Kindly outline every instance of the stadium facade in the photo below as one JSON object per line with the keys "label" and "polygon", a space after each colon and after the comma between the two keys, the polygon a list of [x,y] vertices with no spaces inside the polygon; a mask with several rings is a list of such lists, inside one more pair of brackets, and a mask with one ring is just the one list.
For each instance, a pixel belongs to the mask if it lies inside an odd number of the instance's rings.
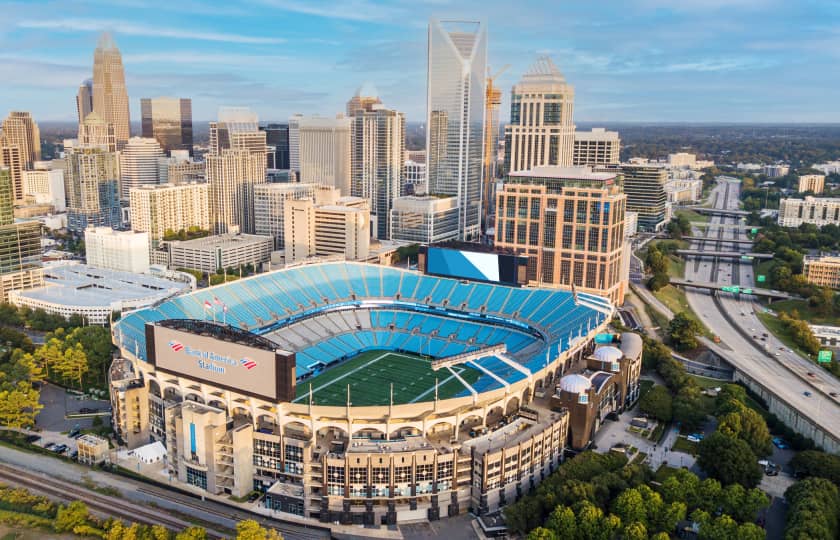
{"label": "stadium facade", "polygon": [[602,419],[612,411],[623,409],[637,399],[642,347],[637,335],[614,336],[619,346],[594,344],[612,317],[614,307],[604,298],[565,291],[511,286],[360,263],[325,262],[281,270],[191,293],[124,316],[114,327],[114,339],[122,354],[111,368],[111,393],[115,429],[131,449],[157,439],[166,445],[169,476],[196,491],[242,496],[253,490],[264,492],[266,507],[328,523],[379,525],[419,519],[436,520],[468,511],[490,513],[521,496],[552,472],[570,449],[586,447]]}

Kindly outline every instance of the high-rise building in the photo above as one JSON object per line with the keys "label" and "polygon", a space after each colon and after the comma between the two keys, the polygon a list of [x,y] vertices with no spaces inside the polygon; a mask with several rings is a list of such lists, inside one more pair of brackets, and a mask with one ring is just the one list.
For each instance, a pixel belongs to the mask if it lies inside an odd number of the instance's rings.
{"label": "high-rise building", "polygon": [[131,137],[120,155],[120,172],[121,176],[120,189],[120,199],[126,202],[129,198],[129,190],[145,185],[154,185],[159,184],[159,160],[163,155],[162,149],[155,138]]}
{"label": "high-rise building", "polygon": [[257,114],[245,107],[221,107],[218,114],[219,118],[216,122],[210,122],[209,129],[209,153],[219,155],[224,149],[242,150],[265,157],[267,149],[266,144],[266,132],[259,130],[259,122]]}
{"label": "high-rise building", "polygon": [[214,234],[237,233],[235,232],[254,233],[254,213],[253,189],[256,184],[265,183],[265,155],[251,153],[246,150],[225,149],[219,154],[207,155],[205,160],[207,179],[209,186],[209,203],[211,226]]}
{"label": "high-rise building", "polygon": [[206,174],[205,163],[202,161],[195,161],[190,157],[189,152],[182,150],[174,150],[169,157],[163,157],[158,160],[159,175],[161,184],[168,183],[175,184],[201,182],[206,181]]}
{"label": "high-rise building", "polygon": [[169,154],[174,150],[185,150],[192,154],[193,150],[193,133],[191,100],[184,98],[160,97],[156,98],[141,98],[142,137],[156,139],[165,153]]}
{"label": "high-rise building", "polygon": [[285,258],[286,264],[318,256],[342,256],[348,260],[363,260],[369,256],[369,208],[365,199],[356,197],[337,197],[339,190],[325,186],[316,190],[315,198],[306,198],[286,201],[284,207],[284,222]]}
{"label": "high-rise building", "polygon": [[254,206],[255,234],[274,237],[274,248],[279,250],[285,247],[284,209],[287,201],[305,198],[315,198],[317,184],[295,183],[267,183],[254,186]]}
{"label": "high-rise building", "polygon": [[574,90],[549,57],[539,57],[512,89],[510,120],[505,129],[505,171],[510,172],[528,170],[538,166],[555,166],[568,167],[573,165],[574,127],[573,120]]}
{"label": "high-rise building", "polygon": [[0,165],[4,164],[9,167],[12,180],[13,190],[16,202],[22,200],[24,195],[24,190],[22,174],[24,170],[32,168],[34,162],[41,160],[41,151],[40,132],[38,126],[28,112],[12,111],[2,123],[2,132],[0,132]]}
{"label": "high-rise building", "polygon": [[8,290],[26,288],[43,284],[43,275],[40,269],[42,252],[41,241],[41,224],[35,221],[15,223],[13,207],[14,203],[14,193],[10,168],[0,165],[0,291],[3,301],[8,301]]}
{"label": "high-rise building", "polygon": [[205,183],[148,185],[142,186],[130,190],[130,219],[132,231],[147,232],[152,249],[156,249],[168,231],[177,232],[195,227],[204,230],[210,230],[209,197],[209,185]]}
{"label": "high-rise building", "polygon": [[592,131],[574,131],[573,164],[577,166],[590,166],[594,167],[617,166],[620,161],[620,140],[618,132],[608,131],[603,128],[592,128]]}
{"label": "high-rise building", "polygon": [[[487,76],[485,112],[483,192],[482,197],[482,232],[486,231],[491,225],[491,217],[495,211],[495,191],[497,174],[500,119],[499,114],[502,98],[502,91],[494,84],[496,78],[502,72],[498,72],[495,76]],[[506,66],[502,71],[507,70]]]}
{"label": "high-rise building", "polygon": [[87,79],[81,83],[76,98],[76,103],[78,122],[80,125],[84,120],[93,110],[93,79]]}
{"label": "high-rise building", "polygon": [[401,196],[421,194],[427,192],[426,181],[427,170],[425,162],[420,163],[412,160],[407,160],[404,162],[405,170],[405,175],[401,191]]}
{"label": "high-rise building", "polygon": [[463,240],[479,239],[481,221],[487,43],[484,24],[480,22],[431,19],[428,29],[427,130],[427,176],[429,194],[457,195],[459,207],[459,238]]}
{"label": "high-rise building", "polygon": [[807,196],[803,199],[785,198],[780,200],[778,216],[778,224],[783,227],[798,227],[804,223],[811,224],[821,227],[829,224],[840,225],[840,198],[820,198]]}
{"label": "high-rise building", "polygon": [[297,174],[300,172],[300,146],[299,123],[300,119],[304,116],[301,114],[296,114],[289,118],[289,169]]}
{"label": "high-rise building", "polygon": [[286,170],[290,169],[290,128],[288,123],[273,123],[261,128],[266,134],[266,143],[269,148],[267,155],[267,168]]}
{"label": "high-rise building", "polygon": [[79,147],[69,152],[66,157],[65,186],[68,208],[68,230],[80,234],[89,226],[119,227],[121,220],[118,187],[118,165],[116,155],[100,148],[90,147]]}
{"label": "high-rise building", "polygon": [[528,258],[528,281],[550,284],[608,297],[616,306],[623,303],[629,276],[629,249],[624,235],[626,197],[621,188],[620,176],[613,172],[593,172],[589,167],[571,167],[541,166],[530,170],[511,173],[497,193],[496,246],[511,249]]}
{"label": "high-rise building", "polygon": [[397,198],[390,213],[391,227],[391,239],[423,244],[427,244],[457,239],[459,230],[457,197],[452,196],[444,197],[424,195],[424,196],[411,195]]}
{"label": "high-rise building", "polygon": [[352,110],[352,158],[351,195],[367,199],[371,208],[372,236],[379,239],[390,239],[390,213],[394,199],[400,196],[405,175],[405,163],[403,158],[405,150],[405,114],[392,110],[386,109],[378,98],[361,96],[357,93],[347,104],[348,113]]}
{"label": "high-rise building", "polygon": [[805,174],[798,177],[798,192],[802,193],[805,192],[811,192],[815,194],[819,194],[823,193],[825,184],[825,175],[819,174]]}
{"label": "high-rise building", "polygon": [[129,103],[121,54],[109,32],[104,32],[101,36],[94,54],[93,81],[93,111],[99,114],[106,123],[113,124],[117,147],[120,150],[128,141],[130,134],[130,126]]}
{"label": "high-rise building", "polygon": [[95,147],[100,148],[108,152],[116,152],[117,148],[117,142],[113,124],[106,122],[102,116],[96,112],[92,112],[86,116],[83,122],[79,124],[78,135],[78,145],[81,147]]}
{"label": "high-rise building", "polygon": [[666,168],[656,165],[637,164],[639,165],[622,165],[621,170],[624,176],[624,191],[627,196],[627,210],[638,213],[638,230],[644,232],[653,232],[659,230],[666,223],[666,214],[667,194],[665,190],[665,185],[668,181],[668,172]]}
{"label": "high-rise building", "polygon": [[7,225],[14,222],[14,205],[15,201],[10,168],[5,166],[0,166],[0,226]]}
{"label": "high-rise building", "polygon": [[66,209],[66,201],[64,183],[64,169],[53,168],[55,169],[36,169],[23,172],[24,186],[25,196],[33,198],[36,204],[48,204],[53,206],[56,212],[64,212]]}
{"label": "high-rise building", "polygon": [[368,111],[372,109],[374,105],[381,105],[382,103],[375,88],[371,85],[366,84],[361,87],[359,87],[353,97],[347,102],[346,109],[346,115],[350,117],[354,116],[359,111]]}
{"label": "high-rise building", "polygon": [[137,273],[147,272],[149,268],[149,236],[147,232],[116,231],[109,227],[90,227],[85,230],[86,263],[92,267]]}
{"label": "high-rise building", "polygon": [[304,183],[314,183],[338,188],[342,195],[351,195],[351,119],[347,118],[302,117],[298,120],[299,130],[300,173],[299,180]]}

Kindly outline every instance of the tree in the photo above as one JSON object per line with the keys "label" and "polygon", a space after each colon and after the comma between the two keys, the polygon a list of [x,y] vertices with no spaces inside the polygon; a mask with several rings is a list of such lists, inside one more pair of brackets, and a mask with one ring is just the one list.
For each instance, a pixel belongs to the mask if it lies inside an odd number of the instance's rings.
{"label": "tree", "polygon": [[647,529],[643,523],[639,522],[633,522],[628,525],[624,528],[623,539],[626,540],[648,540],[648,533]]}
{"label": "tree", "polygon": [[21,428],[35,425],[35,418],[43,407],[39,401],[39,392],[33,388],[29,382],[20,381],[14,389],[6,390],[0,390],[0,425],[15,428]]}
{"label": "tree", "polygon": [[577,535],[577,528],[575,515],[572,509],[566,506],[557,506],[554,511],[550,514],[549,518],[546,523],[546,527],[551,530],[555,534],[557,538],[563,539],[568,538],[575,538]]}
{"label": "tree", "polygon": [[204,528],[196,526],[192,526],[176,534],[175,540],[206,540],[207,536],[206,530]]}
{"label": "tree", "polygon": [[632,524],[639,523],[643,525],[647,523],[647,511],[644,500],[638,489],[627,489],[620,494],[613,504],[613,512],[621,519],[622,523]]}
{"label": "tree", "polygon": [[686,312],[679,312],[670,322],[667,330],[667,334],[672,345],[678,350],[682,351],[696,348],[698,344],[696,337],[702,330],[700,323],[689,317]]}
{"label": "tree", "polygon": [[83,385],[83,377],[89,368],[87,355],[81,343],[76,343],[75,345],[66,349],[62,358],[56,367],[56,369],[63,379],[70,380],[78,382],[79,388],[82,389]]}
{"label": "tree", "polygon": [[89,511],[86,505],[81,501],[72,501],[69,505],[59,507],[53,526],[57,532],[73,532],[80,527],[87,525],[90,519]]}
{"label": "tree", "polygon": [[698,540],[728,540],[738,538],[738,526],[737,522],[727,515],[723,515],[701,525],[698,536]]}
{"label": "tree", "polygon": [[840,519],[840,494],[837,487],[826,479],[818,478],[809,478],[796,483],[786,490],[785,497],[789,504],[788,517],[785,533],[786,540],[810,539],[817,540],[831,540],[837,538],[838,530],[838,519]]}
{"label": "tree", "polygon": [[538,527],[534,529],[527,535],[526,540],[557,540],[560,538],[551,530],[547,528],[542,527]]}
{"label": "tree", "polygon": [[261,526],[255,520],[244,520],[237,523],[236,528],[236,540],[282,540],[282,536],[274,529],[266,529]]}
{"label": "tree", "polygon": [[171,536],[169,530],[165,527],[161,525],[153,525],[150,529],[149,536],[150,534],[150,540],[170,540]]}
{"label": "tree", "polygon": [[662,422],[669,422],[672,417],[672,400],[670,392],[665,387],[657,385],[644,395],[640,401],[640,411]]}
{"label": "tree", "polygon": [[695,429],[701,426],[706,418],[706,414],[700,389],[695,384],[689,384],[684,386],[679,390],[672,403],[673,419],[679,421],[686,427],[690,429]]}
{"label": "tree", "polygon": [[748,444],[742,440],[717,431],[702,440],[698,446],[698,464],[706,473],[725,484],[738,483],[745,487],[751,488],[757,485],[761,479],[763,474],[755,455]]}
{"label": "tree", "polygon": [[800,477],[818,477],[828,479],[840,488],[840,456],[838,456],[815,450],[807,450],[798,453],[794,456],[790,463],[796,475]]}
{"label": "tree", "polygon": [[765,420],[755,410],[744,407],[741,411],[731,412],[719,418],[718,430],[723,433],[734,437],[738,437],[749,445],[755,455],[761,457],[772,454],[772,445],[771,436]]}

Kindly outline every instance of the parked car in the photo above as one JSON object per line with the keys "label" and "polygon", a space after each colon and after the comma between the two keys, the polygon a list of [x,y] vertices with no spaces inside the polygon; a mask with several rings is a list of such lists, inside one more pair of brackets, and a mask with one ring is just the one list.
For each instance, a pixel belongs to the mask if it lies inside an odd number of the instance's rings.
{"label": "parked car", "polygon": [[68,434],[69,437],[75,439],[81,436],[81,433],[79,428],[73,428]]}
{"label": "parked car", "polygon": [[28,435],[25,439],[26,443],[32,444],[36,442],[41,439],[41,436],[37,435]]}
{"label": "parked car", "polygon": [[44,449],[48,450],[52,450],[56,445],[56,443],[52,442],[50,442],[44,445]]}
{"label": "parked car", "polygon": [[789,446],[782,438],[778,437],[774,437],[772,440],[773,444],[779,449],[787,449],[790,447]]}
{"label": "parked car", "polygon": [[98,412],[98,409],[94,408],[82,407],[84,408],[80,408],[78,412],[81,414],[89,414],[93,413]]}
{"label": "parked car", "polygon": [[52,451],[58,454],[62,454],[63,453],[68,449],[68,446],[64,444],[60,444],[54,447],[53,446]]}

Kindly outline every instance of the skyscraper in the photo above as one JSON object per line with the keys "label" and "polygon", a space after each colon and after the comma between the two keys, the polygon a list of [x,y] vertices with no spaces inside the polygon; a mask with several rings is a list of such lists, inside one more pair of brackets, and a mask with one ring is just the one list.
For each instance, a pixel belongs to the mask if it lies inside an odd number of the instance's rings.
{"label": "skyscraper", "polygon": [[621,170],[624,175],[624,191],[627,196],[627,210],[638,214],[638,231],[654,232],[660,229],[665,223],[667,196],[664,187],[668,180],[668,172],[666,168],[658,165],[622,165]]}
{"label": "skyscraper", "polygon": [[178,185],[169,184],[141,186],[130,191],[130,217],[132,230],[148,233],[152,249],[156,249],[168,230],[176,232],[194,227],[206,230],[210,229],[210,221],[208,203],[208,185],[203,182]]}
{"label": "skyscraper", "polygon": [[155,185],[159,183],[159,165],[158,161],[163,155],[161,147],[154,138],[131,137],[120,155],[120,173],[121,177],[120,188],[120,199],[128,202],[131,189],[145,185]]}
{"label": "skyscraper", "polygon": [[348,103],[347,108],[352,120],[352,134],[351,138],[352,152],[351,194],[355,196],[367,199],[371,210],[372,228],[372,236],[379,239],[390,239],[390,222],[389,215],[392,208],[394,199],[400,196],[402,183],[405,176],[405,163],[403,158],[405,149],[405,121],[404,114],[393,110],[385,109],[378,97],[362,96],[359,91]]}
{"label": "skyscraper", "polygon": [[258,116],[247,108],[224,107],[220,109],[218,122],[210,122],[210,150],[205,159],[207,180],[209,184],[209,198],[210,222],[215,234],[236,233],[254,233],[254,213],[253,186],[266,182],[266,132],[258,130]]}
{"label": "skyscraper", "polygon": [[269,148],[267,156],[267,167],[271,169],[277,169],[286,170],[290,169],[290,128],[288,123],[273,123],[259,129],[266,131],[266,143]]}
{"label": "skyscraper", "polygon": [[65,188],[68,204],[68,230],[80,234],[89,226],[103,226],[115,228],[120,225],[120,210],[118,188],[118,167],[116,155],[101,148],[91,147],[80,147],[69,152],[66,159]]}
{"label": "skyscraper", "polygon": [[301,114],[296,114],[289,118],[289,169],[299,175],[300,169],[300,145],[299,122],[303,115]]}
{"label": "skyscraper", "polygon": [[357,111],[364,111],[371,110],[372,106],[378,104],[382,103],[375,88],[371,84],[366,84],[359,88],[358,89],[354,96],[347,102],[346,109],[346,115],[349,117],[353,116]]}
{"label": "skyscraper", "polygon": [[81,83],[77,93],[76,102],[78,121],[80,125],[84,120],[93,110],[93,79],[87,79]]}
{"label": "skyscraper", "polygon": [[118,149],[122,149],[129,139],[130,127],[129,102],[125,82],[125,76],[120,52],[109,32],[104,32],[100,37],[97,47],[94,52],[93,83],[93,111],[98,113],[105,122],[113,125]]}
{"label": "skyscraper", "polygon": [[301,117],[298,122],[299,126],[300,171],[299,180],[305,183],[314,183],[339,188],[342,196],[351,195],[351,118]]}
{"label": "skyscraper", "polygon": [[116,152],[117,147],[117,143],[113,124],[106,122],[102,116],[96,112],[92,112],[85,117],[82,123],[79,124],[78,135],[78,140],[79,146],[86,147],[97,147],[109,152]]}
{"label": "skyscraper", "polygon": [[317,184],[285,183],[267,183],[254,186],[254,198],[255,234],[274,237],[274,249],[281,249],[285,248],[284,223],[284,209],[287,201],[315,197]]}
{"label": "skyscraper", "polygon": [[478,240],[480,229],[483,164],[483,151],[486,75],[486,32],[482,22],[431,19],[428,30],[428,63],[427,112],[428,188],[430,193],[456,195],[459,199],[459,238],[463,240]]}
{"label": "skyscraper", "polygon": [[41,159],[40,132],[38,126],[28,112],[12,111],[2,124],[2,132],[0,136],[0,165],[4,164],[9,167],[15,201],[22,200],[24,196],[23,171],[32,167],[33,163]]}
{"label": "skyscraper", "polygon": [[141,121],[143,138],[155,138],[166,154],[170,154],[172,150],[188,150],[191,156],[193,152],[193,130],[191,104],[191,100],[183,98],[159,97],[157,98],[141,98]]}
{"label": "skyscraper", "polygon": [[561,72],[548,57],[539,57],[512,89],[510,121],[505,130],[505,169],[508,173],[532,169],[537,166],[550,165],[568,167],[573,165],[574,127],[573,121],[574,89],[565,80]]}

